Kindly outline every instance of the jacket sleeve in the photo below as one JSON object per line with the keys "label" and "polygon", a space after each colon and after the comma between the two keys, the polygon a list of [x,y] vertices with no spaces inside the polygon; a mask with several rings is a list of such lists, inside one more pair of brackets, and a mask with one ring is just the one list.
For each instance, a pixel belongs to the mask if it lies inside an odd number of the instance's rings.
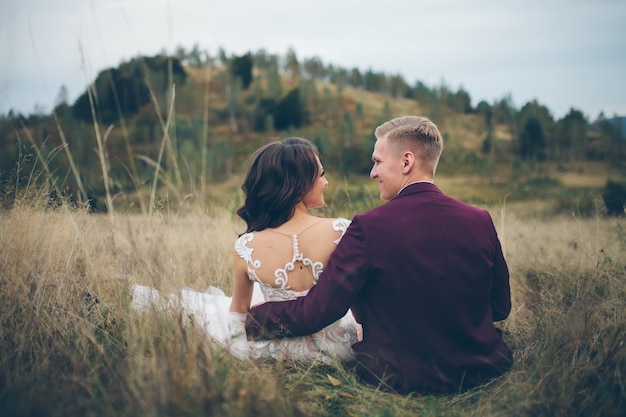
{"label": "jacket sleeve", "polygon": [[493,280],[491,298],[491,305],[493,317],[493,321],[500,321],[507,318],[511,310],[511,300],[509,276],[509,272],[507,264],[504,257],[500,241],[490,216],[490,222],[493,229],[494,262],[493,273]]}
{"label": "jacket sleeve", "polygon": [[251,309],[246,317],[246,332],[249,340],[262,340],[309,335],[322,329],[344,316],[353,303],[367,279],[368,248],[366,235],[358,215],[354,219],[341,240],[316,284],[306,296],[290,301],[264,303]]}

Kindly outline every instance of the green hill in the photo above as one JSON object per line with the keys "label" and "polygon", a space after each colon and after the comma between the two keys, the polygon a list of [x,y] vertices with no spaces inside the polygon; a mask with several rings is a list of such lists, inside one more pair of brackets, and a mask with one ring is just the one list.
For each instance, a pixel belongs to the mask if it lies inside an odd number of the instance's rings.
{"label": "green hill", "polygon": [[552,200],[566,209],[584,199],[589,211],[608,179],[624,180],[624,138],[616,124],[595,122],[592,132],[583,114],[573,108],[562,120],[554,120],[548,108],[533,100],[516,110],[510,97],[472,105],[471,98],[462,88],[454,92],[444,85],[429,87],[422,83],[409,84],[401,76],[325,65],[317,58],[298,59],[292,50],[284,58],[261,51],[228,57],[223,50],[218,57],[186,55],[183,49],[177,56],[138,57],[101,72],[91,86],[73,103],[60,103],[50,115],[8,115],[0,117],[0,176],[8,195],[32,181],[32,173],[51,190],[78,200],[102,200],[107,195],[139,203],[144,211],[157,192],[167,191],[170,199],[182,200],[188,195],[207,197],[207,188],[233,190],[251,152],[268,141],[289,136],[303,136],[315,142],[330,173],[348,187],[367,187],[374,127],[392,117],[407,114],[426,115],[438,125],[444,137],[445,149],[438,171],[439,184],[459,198],[481,204],[515,201]]}

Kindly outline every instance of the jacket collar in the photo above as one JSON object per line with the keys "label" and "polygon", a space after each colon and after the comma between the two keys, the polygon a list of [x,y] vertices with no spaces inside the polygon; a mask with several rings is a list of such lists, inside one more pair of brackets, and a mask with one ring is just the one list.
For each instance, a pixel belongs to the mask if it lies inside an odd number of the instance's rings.
{"label": "jacket collar", "polygon": [[405,187],[401,189],[397,196],[398,197],[406,195],[422,192],[426,192],[428,191],[441,193],[441,191],[434,183],[420,181],[406,185]]}

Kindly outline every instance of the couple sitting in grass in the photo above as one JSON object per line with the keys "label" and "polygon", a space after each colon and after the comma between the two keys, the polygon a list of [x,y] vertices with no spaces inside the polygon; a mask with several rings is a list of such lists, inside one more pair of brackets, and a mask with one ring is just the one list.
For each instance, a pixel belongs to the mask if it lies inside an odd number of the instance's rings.
{"label": "couple sitting in grass", "polygon": [[[446,196],[432,183],[443,144],[438,128],[425,117],[405,116],[390,120],[377,128],[370,176],[378,182],[383,205],[349,219],[315,218],[308,210],[324,206],[324,190],[328,183],[316,148],[307,139],[293,138],[269,144],[254,152],[242,187],[247,197],[237,214],[247,223],[247,229],[235,242],[233,290],[230,298],[213,287],[207,294],[184,289],[175,299],[202,324],[212,338],[238,357],[289,359],[329,363],[338,360],[353,364],[361,380],[393,392],[455,393],[475,387],[505,373],[512,366],[512,354],[493,322],[506,319],[511,309],[508,267],[489,213]],[[149,287],[135,286],[133,305],[141,309],[157,292]]]}

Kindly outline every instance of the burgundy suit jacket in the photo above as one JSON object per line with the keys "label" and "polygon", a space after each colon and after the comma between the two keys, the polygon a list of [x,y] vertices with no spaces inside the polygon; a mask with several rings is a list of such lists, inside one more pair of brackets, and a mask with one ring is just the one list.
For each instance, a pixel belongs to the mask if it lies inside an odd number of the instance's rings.
{"label": "burgundy suit jacket", "polygon": [[512,354],[493,322],[505,319],[511,310],[509,273],[492,219],[487,211],[471,206],[444,195],[433,183],[415,183],[404,188],[397,197],[383,205],[355,217],[329,261],[317,283],[305,297],[285,302],[268,302],[251,309],[246,319],[246,329],[249,340],[308,335],[320,330],[343,316],[350,307],[363,328],[363,340],[353,346],[357,359],[357,370],[365,381],[401,392],[457,392],[474,387],[509,370],[512,363]]}

